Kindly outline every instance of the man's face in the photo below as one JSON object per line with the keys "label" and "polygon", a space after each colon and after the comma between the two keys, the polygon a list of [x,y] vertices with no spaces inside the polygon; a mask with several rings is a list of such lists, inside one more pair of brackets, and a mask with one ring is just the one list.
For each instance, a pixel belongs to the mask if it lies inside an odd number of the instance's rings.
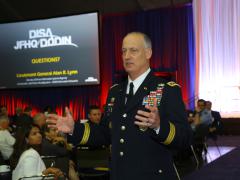
{"label": "man's face", "polygon": [[98,123],[97,124],[100,122],[102,113],[101,113],[100,109],[92,109],[89,114],[88,116],[90,121],[94,123]]}
{"label": "man's face", "polygon": [[199,109],[201,111],[205,109],[205,105],[203,101],[202,103],[201,101],[197,103],[197,106]]}
{"label": "man's face", "polygon": [[206,102],[206,109],[211,110],[212,106],[211,102]]}
{"label": "man's face", "polygon": [[146,48],[144,44],[144,39],[141,35],[137,34],[130,34],[124,38],[122,46],[122,53],[123,65],[125,69],[126,72],[128,73],[132,80],[136,79],[137,77],[146,71],[149,67],[149,58],[150,60],[152,54],[152,50],[150,48]]}
{"label": "man's face", "polygon": [[41,115],[38,119],[36,123],[39,127],[43,127],[46,123],[46,116],[43,114],[41,114]]}

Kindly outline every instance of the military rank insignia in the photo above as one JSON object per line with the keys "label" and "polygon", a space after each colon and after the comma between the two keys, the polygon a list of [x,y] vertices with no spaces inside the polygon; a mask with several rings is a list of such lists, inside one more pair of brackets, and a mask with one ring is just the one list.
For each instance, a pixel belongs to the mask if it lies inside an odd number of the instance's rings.
{"label": "military rank insignia", "polygon": [[112,103],[114,103],[115,99],[113,96],[110,101]]}
{"label": "military rank insignia", "polygon": [[180,85],[172,81],[168,82],[167,84],[172,87],[177,86],[181,87],[180,86]]}
{"label": "military rank insignia", "polygon": [[161,83],[157,85],[157,87],[156,91],[150,91],[150,94],[144,97],[143,100],[142,104],[143,106],[147,105],[152,106],[154,105],[154,99],[157,99],[157,106],[160,106],[161,99],[162,97],[163,89],[165,85],[166,84]]}
{"label": "military rank insignia", "polygon": [[108,113],[111,113],[112,112],[115,100],[115,99],[113,96],[110,100],[110,101],[107,105],[107,109],[106,109]]}

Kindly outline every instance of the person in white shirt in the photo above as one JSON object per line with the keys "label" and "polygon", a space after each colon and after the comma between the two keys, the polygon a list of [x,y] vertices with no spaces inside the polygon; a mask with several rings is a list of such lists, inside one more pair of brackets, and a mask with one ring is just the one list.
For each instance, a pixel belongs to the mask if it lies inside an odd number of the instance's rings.
{"label": "person in white shirt", "polygon": [[13,152],[13,146],[15,142],[15,138],[9,133],[8,129],[9,125],[9,121],[8,117],[4,115],[0,115],[0,151],[4,160],[8,160]]}
{"label": "person in white shirt", "polygon": [[43,175],[54,174],[56,177],[63,176],[62,172],[59,169],[51,167],[47,169],[45,165],[38,152],[40,150],[40,146],[42,142],[42,135],[41,135],[39,127],[35,125],[31,125],[24,128],[19,128],[16,135],[16,142],[14,146],[14,151],[10,161],[11,168],[14,169],[12,173],[12,180],[18,180],[19,178],[26,177],[40,176]]}

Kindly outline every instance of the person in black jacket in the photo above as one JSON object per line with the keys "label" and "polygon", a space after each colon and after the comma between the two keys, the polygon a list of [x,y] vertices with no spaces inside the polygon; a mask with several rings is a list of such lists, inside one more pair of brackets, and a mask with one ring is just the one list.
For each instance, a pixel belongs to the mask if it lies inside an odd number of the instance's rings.
{"label": "person in black jacket", "polygon": [[123,66],[128,74],[128,80],[112,87],[109,91],[103,119],[101,121],[100,126],[83,124],[76,124],[74,127],[74,121],[67,108],[67,117],[63,117],[55,115],[49,115],[48,120],[52,127],[56,127],[61,131],[72,134],[73,139],[75,143],[88,144],[112,144],[111,159],[111,165],[110,180],[145,180],[149,179],[154,180],[164,179],[171,180],[177,178],[173,165],[172,155],[170,149],[176,149],[189,146],[192,138],[192,131],[188,123],[185,109],[181,94],[180,86],[174,82],[167,82],[163,79],[155,76],[150,68],[150,59],[152,55],[152,50],[151,41],[148,36],[140,32],[133,32],[126,35],[123,40],[122,51]]}
{"label": "person in black jacket", "polygon": [[217,135],[217,134],[221,134],[223,130],[223,124],[222,122],[220,113],[217,111],[213,111],[212,108],[212,102],[210,101],[206,101],[206,109],[211,113],[212,117],[212,122],[209,129],[210,136],[213,137]]}

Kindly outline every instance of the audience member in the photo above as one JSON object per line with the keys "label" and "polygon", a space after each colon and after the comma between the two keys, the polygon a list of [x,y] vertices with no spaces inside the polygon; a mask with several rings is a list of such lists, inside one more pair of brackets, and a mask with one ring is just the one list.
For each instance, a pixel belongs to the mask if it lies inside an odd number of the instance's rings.
{"label": "audience member", "polygon": [[14,130],[14,127],[12,121],[12,117],[9,116],[7,107],[3,105],[1,105],[0,108],[0,115],[6,115],[4,116],[8,117],[9,121],[8,131],[12,134]]}
{"label": "audience member", "polygon": [[47,106],[43,109],[43,113],[46,115],[52,113],[54,113],[55,112],[51,106]]}
{"label": "audience member", "polygon": [[71,145],[67,143],[67,139],[57,132],[57,130],[53,128],[47,128],[45,132],[45,136],[47,140],[51,142],[53,144],[58,145],[67,149],[68,150],[72,150],[72,146]]}
{"label": "audience member", "polygon": [[10,134],[8,130],[9,124],[9,120],[7,116],[5,115],[0,115],[0,151],[4,160],[8,160],[13,152],[13,146],[15,142],[15,138]]}
{"label": "audience member", "polygon": [[21,115],[23,114],[23,109],[19,107],[16,107],[15,109],[15,113],[12,117],[12,123],[15,127],[16,125],[16,123]]}
{"label": "audience member", "polygon": [[206,108],[206,101],[202,99],[199,99],[197,102],[196,114],[196,118],[198,119],[199,117],[199,121],[197,120],[200,125],[201,124],[210,125],[212,122],[212,118],[211,114]]}
{"label": "audience member", "polygon": [[213,111],[212,108],[212,102],[210,101],[206,101],[206,108],[211,114],[212,118],[212,122],[210,126],[209,131],[211,135],[216,135],[217,133],[221,133],[223,129],[223,126],[220,113],[217,111]]}
{"label": "audience member", "polygon": [[44,131],[46,127],[46,116],[42,113],[37,113],[33,118],[33,123],[39,126],[42,132],[43,131]]}
{"label": "audience member", "polygon": [[31,125],[33,122],[33,118],[31,117],[32,109],[31,107],[26,107],[24,110],[23,114],[19,116],[19,117],[16,123],[17,128],[24,127]]}
{"label": "audience member", "polygon": [[187,110],[188,123],[190,124],[193,131],[195,130],[195,128],[199,123],[199,117],[200,116],[196,117],[196,112],[191,110]]}
{"label": "audience member", "polygon": [[29,106],[27,106],[24,110],[24,112],[23,113],[31,117],[32,117],[32,108]]}
{"label": "audience member", "polygon": [[16,142],[14,146],[14,152],[11,158],[11,168],[14,169],[12,175],[12,180],[17,180],[20,178],[25,177],[29,177],[39,175],[40,177],[43,173],[43,175],[54,174],[56,178],[57,178],[64,175],[63,174],[59,169],[51,167],[51,168],[46,169],[45,165],[40,156],[39,153],[42,141],[42,135],[41,135],[39,127],[35,125],[32,124],[23,128],[18,128],[16,138]]}
{"label": "audience member", "polygon": [[93,106],[90,106],[88,115],[89,123],[92,123],[99,124],[101,120],[102,114],[100,107],[95,105],[91,105]]}
{"label": "audience member", "polygon": [[194,119],[195,121],[193,131],[194,129],[194,140],[193,145],[200,162],[204,162],[203,161],[202,153],[205,152],[205,154],[207,150],[205,145],[207,136],[208,136],[210,124],[212,123],[212,118],[211,114],[206,108],[206,101],[202,99],[199,99],[197,102],[197,107],[196,107]]}

